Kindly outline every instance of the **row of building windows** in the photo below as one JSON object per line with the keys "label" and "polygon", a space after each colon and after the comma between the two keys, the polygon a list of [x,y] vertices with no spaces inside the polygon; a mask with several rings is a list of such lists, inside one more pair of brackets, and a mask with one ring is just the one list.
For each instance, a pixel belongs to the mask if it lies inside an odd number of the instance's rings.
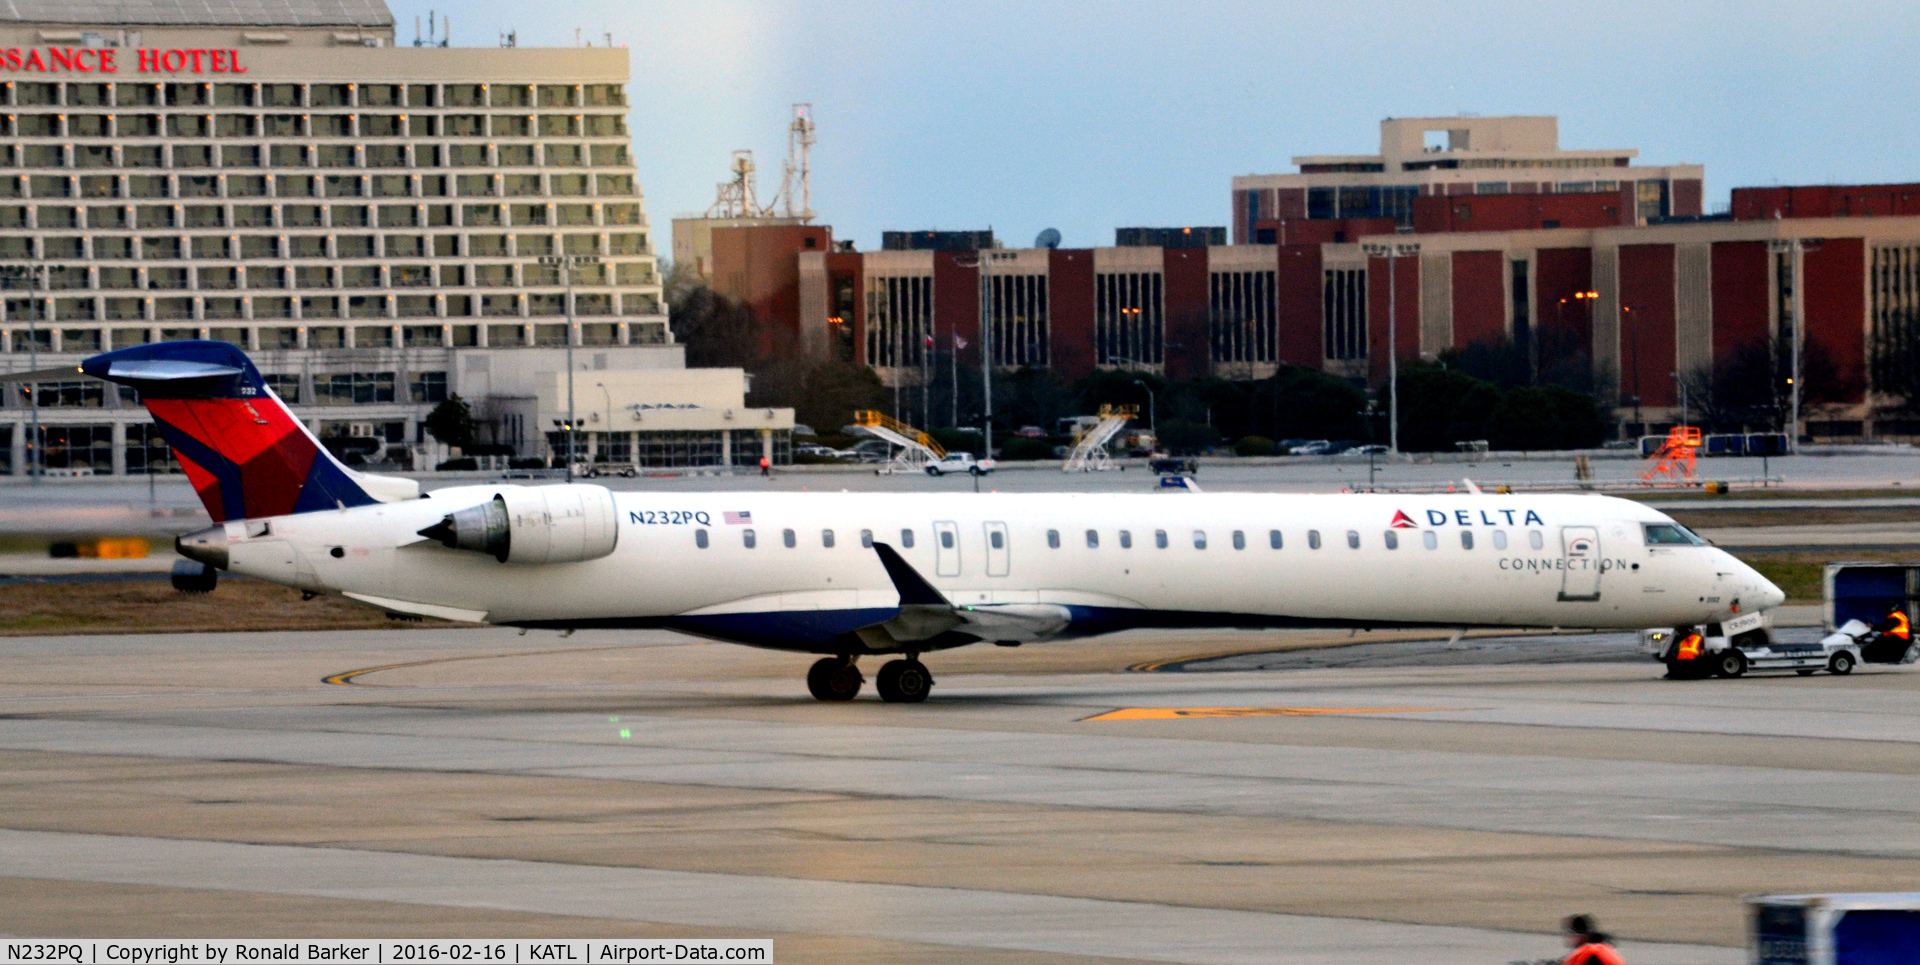
{"label": "row of building windows", "polygon": [[561,137],[626,138],[628,131],[623,114],[397,114],[103,113],[32,113],[0,114],[0,135],[25,138],[383,138],[487,137],[502,138]]}
{"label": "row of building windows", "polygon": [[[1209,544],[1209,532],[1196,529],[1191,532],[1191,544],[1197,550],[1206,550]],[[1399,549],[1400,531],[1388,529],[1382,533],[1382,545],[1389,550]],[[1229,539],[1234,550],[1245,550],[1249,544],[1245,530],[1232,530]],[[1505,530],[1493,530],[1490,537],[1494,550],[1506,550],[1510,544]],[[1439,536],[1436,530],[1422,530],[1421,543],[1428,550],[1439,549]],[[942,549],[953,550],[957,544],[954,531],[942,530],[936,533]],[[1152,536],[1155,548],[1166,549],[1172,544],[1167,530],[1155,529]],[[1534,551],[1544,548],[1544,533],[1539,530],[1528,530],[1527,543]],[[1281,529],[1268,530],[1268,546],[1275,551],[1284,548],[1284,539]],[[988,534],[991,550],[1005,550],[1005,533],[991,529]],[[788,528],[781,531],[781,544],[787,548],[797,548],[798,538],[795,529]],[[1306,542],[1309,549],[1318,550],[1324,546],[1320,530],[1307,530]],[[1458,532],[1461,548],[1468,550],[1475,549],[1475,532],[1464,529]],[[1096,550],[1102,541],[1099,530],[1087,529],[1084,534],[1085,546]],[[1346,543],[1350,549],[1362,549],[1362,535],[1357,529],[1345,532]],[[757,547],[756,530],[749,528],[741,531],[743,548],[750,549]],[[1117,544],[1125,550],[1133,547],[1133,533],[1124,529],[1117,532]],[[820,533],[821,547],[835,548],[836,538],[834,529],[822,529]],[[1046,537],[1049,548],[1058,549],[1062,547],[1061,532],[1050,528]],[[912,529],[901,529],[900,546],[911,549],[915,544],[915,535]],[[873,530],[861,529],[859,535],[861,548],[872,548]],[[707,531],[696,530],[696,544],[703,549],[709,546]]]}
{"label": "row of building windows", "polygon": [[255,198],[366,197],[633,197],[637,192],[632,174],[473,174],[469,175],[318,175],[109,175],[73,176],[61,175],[0,176],[0,198],[204,198],[235,197]]}
{"label": "row of building windows", "polygon": [[[303,375],[296,373],[262,373],[264,383],[288,404],[334,405],[399,403],[434,404],[448,399],[446,371],[409,372],[403,377],[391,371]],[[103,408],[112,400],[127,405],[137,404],[137,396],[129,387],[117,387],[119,391],[110,397],[106,382],[84,381],[19,385],[16,404],[44,408]]]}
{"label": "row of building windows", "polygon": [[90,83],[0,82],[0,105],[86,107],[110,106],[225,107],[520,107],[626,107],[623,85],[432,84],[152,83]]}
{"label": "row of building windows", "polygon": [[1209,285],[1209,335],[1211,360],[1216,363],[1272,363],[1277,361],[1276,271],[1210,272]]}
{"label": "row of building windows", "polygon": [[1110,273],[1095,275],[1095,333],[1096,363],[1100,365],[1137,366],[1160,366],[1165,358],[1163,276],[1158,273]]}
{"label": "row of building windows", "polygon": [[[40,237],[25,235],[0,236],[0,259],[120,261],[315,259],[341,260],[406,257],[472,258],[529,257],[552,254],[634,256],[647,254],[640,236],[617,235],[605,240],[597,234],[545,235],[515,235],[419,235],[168,236]],[[101,267],[98,285],[90,282],[86,265],[49,265],[47,288],[186,288],[186,268]],[[247,287],[284,287],[278,274],[285,270],[275,266],[202,268],[203,287],[236,288],[247,277]],[[648,284],[653,276],[650,262],[618,263],[616,272],[622,283]],[[575,280],[582,284],[601,284],[615,266],[601,265],[575,271]],[[559,284],[557,269],[528,265],[528,284]],[[510,265],[481,265],[476,271],[484,278],[510,277]],[[464,264],[440,269],[464,278]],[[377,266],[365,266],[370,277],[378,277]],[[145,270],[150,280],[142,282],[135,273]],[[467,238],[464,253],[458,240]],[[512,284],[482,280],[480,284]],[[178,278],[171,285],[160,278]],[[325,272],[328,268],[299,269]]]}
{"label": "row of building windows", "polygon": [[0,166],[36,168],[294,168],[589,167],[631,167],[626,144],[439,144],[399,145],[309,144],[233,145],[176,144],[168,145],[10,144],[0,145]]}
{"label": "row of building windows", "polygon": [[[118,231],[168,228],[207,229],[238,227],[495,227],[510,222],[516,225],[594,226],[599,213],[607,226],[640,225],[642,218],[638,204],[523,204],[505,205],[390,204],[374,206],[351,204],[90,205],[85,207],[45,205],[0,205],[0,228],[53,230],[78,229]],[[616,234],[608,240],[615,253],[636,253],[646,248],[646,234]],[[456,214],[462,216],[463,224],[454,225]]]}
{"label": "row of building windows", "polygon": [[[297,297],[199,298],[188,297],[72,298],[43,299],[32,305],[25,298],[0,301],[8,322],[21,328],[12,331],[12,344],[19,346],[32,326],[94,321],[291,320],[465,317],[566,317],[566,293],[536,293],[523,296],[515,294],[459,295],[305,295]],[[575,292],[573,316],[644,316],[661,314],[661,304],[656,293],[619,295]]]}

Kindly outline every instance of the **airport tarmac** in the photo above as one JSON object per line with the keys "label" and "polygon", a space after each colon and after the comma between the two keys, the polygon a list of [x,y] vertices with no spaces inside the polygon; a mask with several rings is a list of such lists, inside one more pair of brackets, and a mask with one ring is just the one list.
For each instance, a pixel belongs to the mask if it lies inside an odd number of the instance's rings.
{"label": "airport tarmac", "polygon": [[[1012,650],[978,647],[928,656],[939,684],[925,705],[816,704],[799,680],[810,659],[652,633],[443,630],[17,638],[0,640],[0,928],[11,936],[769,936],[779,962],[888,962],[1501,963],[1558,956],[1557,922],[1570,912],[1596,913],[1635,963],[1743,963],[1743,894],[1908,889],[1920,872],[1920,672],[1867,668],[1853,675],[1674,682],[1603,635],[1556,637],[1538,646],[1465,640],[1483,659],[1453,660],[1383,634],[1154,632]],[[1343,656],[1341,666],[1303,661],[1309,652]]]}

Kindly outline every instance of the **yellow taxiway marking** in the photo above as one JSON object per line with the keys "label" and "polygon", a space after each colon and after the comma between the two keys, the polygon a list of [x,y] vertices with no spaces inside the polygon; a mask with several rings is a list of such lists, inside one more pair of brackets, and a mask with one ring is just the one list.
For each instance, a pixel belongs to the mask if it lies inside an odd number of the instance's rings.
{"label": "yellow taxiway marking", "polygon": [[1274,716],[1310,716],[1344,714],[1431,712],[1461,710],[1467,708],[1435,707],[1385,707],[1363,708],[1285,707],[1198,707],[1194,708],[1123,708],[1081,719],[1084,721],[1147,720],[1194,718],[1224,718]]}
{"label": "yellow taxiway marking", "polygon": [[322,678],[323,683],[333,685],[385,686],[374,684],[361,684],[354,678],[384,671],[456,662],[603,651],[610,650],[633,649],[635,645],[620,645],[615,646],[529,651],[498,654],[489,654],[443,658],[393,664],[349,670]]}

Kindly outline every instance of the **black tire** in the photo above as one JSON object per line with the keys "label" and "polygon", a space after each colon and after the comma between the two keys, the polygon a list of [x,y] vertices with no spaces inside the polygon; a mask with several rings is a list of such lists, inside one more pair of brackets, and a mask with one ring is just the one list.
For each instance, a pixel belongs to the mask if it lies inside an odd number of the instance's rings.
{"label": "black tire", "polygon": [[1703,679],[1711,675],[1712,671],[1707,661],[1702,659],[1688,660],[1676,660],[1665,661],[1667,668],[1667,678],[1677,680],[1694,680]]}
{"label": "black tire", "polygon": [[807,676],[808,689],[815,698],[822,701],[849,701],[856,697],[864,684],[864,677],[852,662],[835,657],[827,657],[816,662],[810,669]]}
{"label": "black tire", "polygon": [[1744,675],[1748,668],[1748,663],[1743,653],[1736,649],[1730,648],[1716,654],[1713,666],[1715,674],[1724,678],[1738,678]]}
{"label": "black tire", "polygon": [[1851,653],[1844,651],[1833,653],[1829,661],[1828,668],[1829,672],[1835,675],[1846,675],[1852,672],[1856,662]]}
{"label": "black tire", "polygon": [[980,476],[984,474],[983,470],[977,466],[969,468],[969,473],[975,476]]}
{"label": "black tire", "polygon": [[883,701],[899,703],[917,703],[925,700],[933,684],[931,675],[920,661],[903,659],[889,662],[882,667],[876,677],[876,688]]}
{"label": "black tire", "polygon": [[928,466],[925,471],[929,476],[938,477],[942,475],[942,473],[936,466]]}

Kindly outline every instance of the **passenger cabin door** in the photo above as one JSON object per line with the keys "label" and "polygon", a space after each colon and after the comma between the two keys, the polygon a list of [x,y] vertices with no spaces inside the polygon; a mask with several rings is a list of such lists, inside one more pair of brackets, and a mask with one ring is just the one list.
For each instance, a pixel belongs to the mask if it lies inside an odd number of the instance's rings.
{"label": "passenger cabin door", "polygon": [[961,559],[957,524],[950,521],[934,522],[936,557],[936,575],[943,577],[958,577],[961,571]]}
{"label": "passenger cabin door", "polygon": [[1563,602],[1597,601],[1600,597],[1600,582],[1603,562],[1597,528],[1588,526],[1561,527],[1563,550],[1563,585],[1558,599]]}
{"label": "passenger cabin door", "polygon": [[1007,577],[1010,571],[1010,551],[1008,530],[1005,522],[985,522],[984,526],[986,539],[986,572],[989,577]]}

